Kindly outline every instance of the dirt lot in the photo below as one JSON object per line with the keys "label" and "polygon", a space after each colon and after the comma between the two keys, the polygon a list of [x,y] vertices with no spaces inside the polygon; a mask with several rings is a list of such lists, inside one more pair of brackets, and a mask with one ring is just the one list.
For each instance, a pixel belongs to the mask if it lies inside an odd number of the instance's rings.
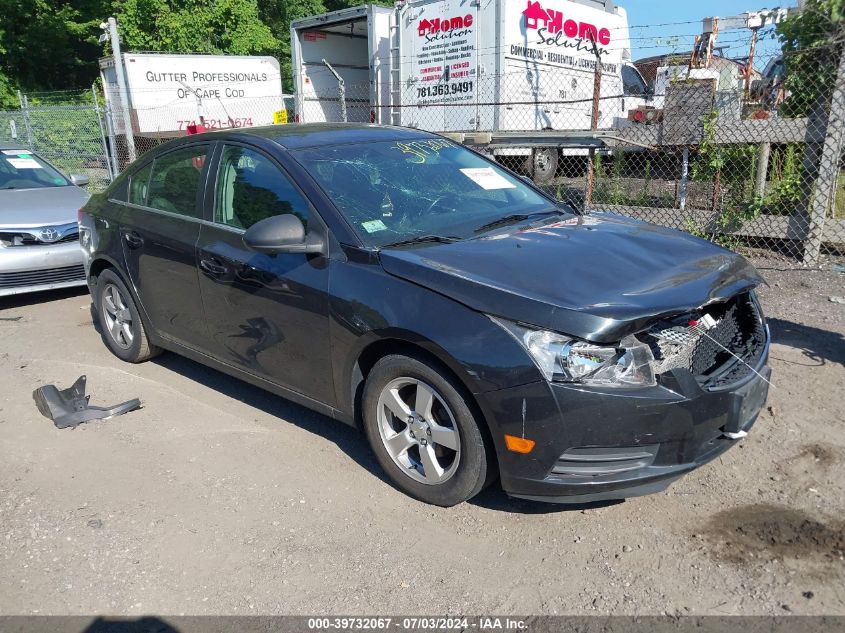
{"label": "dirt lot", "polygon": [[[775,381],[768,406],[749,437],[718,460],[681,480],[662,494],[599,507],[570,509],[509,499],[496,488],[470,503],[448,510],[425,506],[396,491],[383,479],[363,437],[350,428],[171,354],[137,367],[121,363],[106,350],[92,326],[87,294],[65,292],[0,302],[0,614],[78,614],[374,613],[715,614],[845,614],[845,406],[845,306],[828,298],[845,296],[845,276],[827,265],[822,271],[763,270],[770,284],[760,292],[775,337],[771,355]],[[109,404],[139,396],[143,410],[75,430],[59,431],[36,411],[30,392],[45,382],[68,386],[84,372],[94,404]]]}

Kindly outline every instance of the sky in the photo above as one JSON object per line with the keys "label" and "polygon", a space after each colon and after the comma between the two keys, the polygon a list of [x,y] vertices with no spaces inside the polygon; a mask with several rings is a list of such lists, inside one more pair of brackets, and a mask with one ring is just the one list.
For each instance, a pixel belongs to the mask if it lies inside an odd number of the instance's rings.
{"label": "sky", "polygon": [[[631,30],[632,59],[674,52],[690,52],[695,35],[700,34],[702,17],[732,16],[773,6],[791,7],[797,5],[796,0],[764,3],[751,0],[708,0],[700,2],[693,0],[617,0],[618,4],[626,9]],[[717,39],[717,45],[726,45],[725,55],[729,57],[747,57],[750,39],[750,30],[733,30],[720,33]],[[757,52],[758,63],[754,64],[756,68],[762,68],[770,57],[779,53],[780,48],[772,35],[773,28],[761,29]]]}

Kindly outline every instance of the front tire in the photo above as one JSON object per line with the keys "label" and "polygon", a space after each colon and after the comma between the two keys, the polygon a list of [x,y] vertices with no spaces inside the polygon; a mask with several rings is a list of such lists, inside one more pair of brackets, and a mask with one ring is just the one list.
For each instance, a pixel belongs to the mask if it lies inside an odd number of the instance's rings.
{"label": "front tire", "polygon": [[159,354],[161,350],[150,342],[132,296],[122,279],[112,270],[106,268],[99,276],[97,281],[95,305],[102,337],[108,348],[118,357],[126,362],[139,363],[147,360]]}
{"label": "front tire", "polygon": [[398,488],[421,501],[440,506],[452,506],[470,499],[481,491],[489,480],[488,471],[492,462],[478,422],[459,389],[440,371],[426,362],[408,356],[390,355],[377,362],[367,377],[362,398],[364,428],[371,447],[382,468]]}

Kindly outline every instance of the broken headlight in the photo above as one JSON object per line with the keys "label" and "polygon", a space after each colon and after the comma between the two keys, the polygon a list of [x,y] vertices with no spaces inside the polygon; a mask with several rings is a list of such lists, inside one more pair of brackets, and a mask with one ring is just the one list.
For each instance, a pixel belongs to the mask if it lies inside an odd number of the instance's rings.
{"label": "broken headlight", "polygon": [[632,336],[626,337],[616,345],[599,345],[550,331],[533,329],[496,318],[491,317],[493,321],[505,329],[525,348],[547,380],[605,387],[639,387],[654,386],[656,382],[652,366],[654,358],[649,347]]}

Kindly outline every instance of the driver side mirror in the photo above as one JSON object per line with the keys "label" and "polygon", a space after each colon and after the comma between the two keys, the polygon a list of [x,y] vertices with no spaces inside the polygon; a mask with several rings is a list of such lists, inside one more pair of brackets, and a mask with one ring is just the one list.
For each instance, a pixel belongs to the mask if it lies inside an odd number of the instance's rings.
{"label": "driver side mirror", "polygon": [[288,253],[299,253],[308,254],[323,253],[325,248],[324,240],[312,232],[306,235],[305,228],[300,218],[293,214],[284,214],[263,219],[251,226],[243,235],[244,244],[251,250],[267,254]]}
{"label": "driver side mirror", "polygon": [[73,185],[81,187],[89,184],[89,177],[85,175],[72,174],[68,177]]}

